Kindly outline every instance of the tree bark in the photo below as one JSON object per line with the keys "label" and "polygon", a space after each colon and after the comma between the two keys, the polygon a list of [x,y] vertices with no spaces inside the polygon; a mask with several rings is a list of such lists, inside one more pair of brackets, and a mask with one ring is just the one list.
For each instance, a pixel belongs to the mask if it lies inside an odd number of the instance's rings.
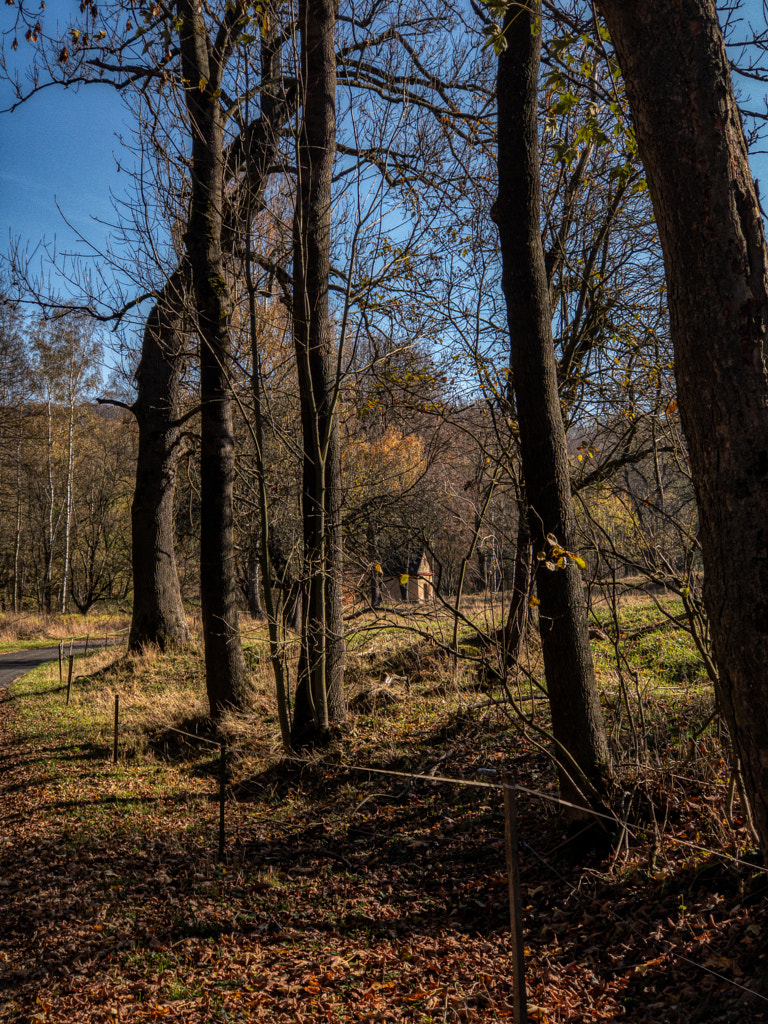
{"label": "tree bark", "polygon": [[22,487],[22,446],[24,437],[23,428],[23,412],[19,409],[18,416],[18,436],[15,455],[16,461],[16,484],[17,488],[16,501],[16,517],[14,541],[13,580],[13,593],[12,606],[14,614],[21,610],[22,591],[20,575],[21,555],[21,546],[23,526]]}
{"label": "tree bark", "polygon": [[74,466],[74,434],[75,394],[71,379],[69,385],[70,392],[68,398],[68,435],[67,458],[67,471],[64,515],[65,519],[64,528],[64,545],[62,579],[61,600],[60,606],[62,615],[67,614],[68,610],[71,535],[72,531],[73,478]]}
{"label": "tree bark", "polygon": [[139,430],[136,480],[131,513],[132,529],[133,607],[129,644],[130,650],[139,650],[148,643],[156,643],[163,649],[173,644],[184,645],[190,641],[174,555],[174,498],[178,453],[179,377],[185,354],[181,329],[183,303],[188,267],[183,263],[166,283],[145,323],[141,360],[136,375],[138,393],[133,408]]}
{"label": "tree bark", "polygon": [[718,697],[742,768],[764,857],[768,859],[768,623],[768,379],[764,357],[768,319],[768,261],[763,227],[715,4],[710,0],[599,0],[622,69],[664,251],[680,416],[687,441],[698,506],[705,577],[704,595],[720,679]]}
{"label": "tree bark", "polygon": [[533,572],[531,538],[527,522],[526,511],[520,503],[518,523],[511,599],[506,623],[502,633],[505,663],[510,666],[516,663],[526,636],[529,618],[529,608],[528,604],[531,594],[531,585]]}
{"label": "tree bark", "polygon": [[345,720],[347,712],[346,700],[343,687],[346,656],[343,615],[343,556],[341,446],[336,412],[333,411],[327,465],[326,500],[326,518],[328,545],[325,574],[326,604],[326,662],[328,710],[330,723],[339,723]]}
{"label": "tree bark", "polygon": [[185,242],[192,274],[200,344],[201,449],[201,501],[200,588],[207,691],[212,718],[219,718],[227,707],[243,708],[246,700],[246,674],[238,620],[233,521],[234,446],[230,388],[230,293],[224,270],[221,242],[223,219],[223,115],[219,98],[222,55],[211,48],[202,9],[192,0],[179,0],[182,65],[186,82],[185,96],[192,133],[191,203]]}
{"label": "tree bark", "polygon": [[249,614],[256,620],[262,620],[266,618],[261,599],[260,584],[261,561],[258,546],[248,554],[246,570],[247,574],[246,587],[246,596]]}
{"label": "tree bark", "polygon": [[[168,642],[187,643],[189,639],[175,563],[173,510],[179,429],[175,423],[179,415],[179,376],[185,359],[183,323],[188,314],[187,293],[192,282],[189,262],[183,258],[163,289],[145,324],[141,361],[137,375],[138,398],[133,408],[139,426],[139,453],[133,511],[133,551],[134,601],[130,645],[134,650],[151,641],[165,647]],[[261,93],[261,117],[240,134],[229,154],[229,175],[246,168],[245,178],[227,206],[224,228],[232,241],[249,228],[243,217],[259,208],[278,143],[279,131],[291,108],[292,99],[284,96],[280,84],[281,34],[275,30],[262,40],[263,77],[268,83]],[[240,193],[247,192],[248,202],[243,202]]]}
{"label": "tree bark", "polygon": [[[511,362],[514,397],[518,415],[529,527],[536,552],[545,551],[549,534],[564,548],[572,548],[574,521],[565,433],[558,394],[556,363],[552,337],[549,293],[540,229],[540,191],[537,113],[538,77],[541,36],[539,0],[511,5],[505,17],[506,50],[500,55],[498,73],[498,144],[499,194],[495,209],[502,250],[503,280],[511,342]],[[537,576],[540,632],[562,796],[582,804],[584,784],[600,793],[604,788],[610,760],[589,645],[584,591],[578,567],[568,558],[565,568],[547,572],[542,563]]]}
{"label": "tree bark", "polygon": [[383,574],[381,569],[380,538],[378,529],[369,521],[366,532],[367,536],[368,552],[369,561],[372,567],[370,578],[370,600],[372,608],[379,608],[383,601]]}
{"label": "tree bark", "polygon": [[52,613],[53,599],[53,566],[55,535],[56,531],[54,523],[54,503],[55,491],[53,473],[53,436],[52,403],[51,395],[49,390],[46,401],[47,423],[47,489],[46,494],[48,502],[46,549],[46,561],[43,597],[43,610],[48,613]]}
{"label": "tree bark", "polygon": [[286,751],[290,751],[291,733],[288,689],[281,645],[277,609],[273,584],[270,545],[271,524],[264,457],[264,427],[262,397],[262,368],[256,312],[256,290],[252,275],[250,232],[246,237],[246,258],[245,267],[248,298],[252,361],[252,386],[258,503],[261,532],[258,554],[263,580],[270,649],[270,657],[275,683],[276,702],[283,746]]}
{"label": "tree bark", "polygon": [[331,236],[331,192],[335,145],[335,91],[336,87],[335,10],[334,0],[302,0],[299,13],[301,40],[301,85],[304,91],[303,115],[298,140],[298,178],[294,221],[293,320],[300,392],[304,454],[302,504],[304,528],[304,569],[306,593],[300,676],[296,694],[292,736],[294,746],[321,741],[327,736],[330,720],[345,717],[343,686],[344,646],[341,601],[341,574],[340,457],[337,420],[333,337],[328,298]]}

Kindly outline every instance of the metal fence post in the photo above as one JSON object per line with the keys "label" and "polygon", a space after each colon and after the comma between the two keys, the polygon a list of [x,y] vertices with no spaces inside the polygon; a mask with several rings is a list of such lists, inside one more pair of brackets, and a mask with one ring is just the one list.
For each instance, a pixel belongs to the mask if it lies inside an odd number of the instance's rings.
{"label": "metal fence post", "polygon": [[508,777],[504,775],[503,784],[505,826],[505,846],[508,876],[510,916],[510,927],[512,943],[513,967],[513,1000],[515,1024],[528,1024],[525,979],[525,960],[523,938],[522,907],[519,862],[519,844],[517,832],[516,792]]}
{"label": "metal fence post", "polygon": [[225,811],[226,789],[226,760],[227,746],[226,741],[222,741],[220,751],[220,780],[219,803],[219,839],[218,858],[220,862],[224,859],[225,838]]}
{"label": "metal fence post", "polygon": [[115,692],[114,723],[114,736],[113,761],[116,765],[118,761],[118,739],[119,717],[119,694]]}

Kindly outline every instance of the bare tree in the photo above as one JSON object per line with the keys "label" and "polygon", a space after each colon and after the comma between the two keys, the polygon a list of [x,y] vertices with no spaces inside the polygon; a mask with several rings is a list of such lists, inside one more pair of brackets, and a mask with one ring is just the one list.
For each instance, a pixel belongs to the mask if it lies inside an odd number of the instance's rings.
{"label": "bare tree", "polygon": [[298,142],[298,167],[293,239],[293,322],[300,391],[304,453],[302,504],[307,588],[302,668],[297,693],[292,736],[294,744],[326,738],[331,720],[344,718],[344,700],[341,679],[343,668],[343,639],[330,626],[340,621],[341,583],[340,451],[338,446],[337,387],[334,366],[334,347],[329,305],[332,179],[336,139],[335,93],[336,89],[335,4],[330,0],[302,0],[299,12],[303,106]]}
{"label": "bare tree", "polygon": [[535,550],[542,553],[537,576],[540,631],[562,794],[575,803],[583,802],[585,785],[592,793],[604,791],[610,760],[589,644],[584,589],[576,561],[569,553],[575,545],[574,517],[565,434],[557,383],[557,369],[552,337],[549,289],[540,230],[540,189],[537,106],[542,7],[537,0],[511,4],[504,18],[504,48],[499,57],[498,98],[499,192],[495,213],[501,241],[504,292],[507,304],[515,407],[518,415],[528,523]]}
{"label": "bare tree", "polygon": [[[61,578],[60,609],[65,614],[68,607],[73,505],[73,486],[75,455],[75,412],[77,404],[93,391],[99,380],[98,364],[101,351],[95,336],[93,323],[83,316],[62,311],[50,319],[38,321],[33,338],[39,384],[43,393],[47,411],[48,566],[46,572],[46,606],[51,602],[52,573],[55,535],[63,519],[63,565]],[[54,440],[53,433],[54,404],[62,406],[66,411],[66,466],[64,478],[64,499],[57,513],[56,506],[53,461]]]}
{"label": "bare tree", "polygon": [[19,612],[22,590],[22,538],[24,522],[24,509],[22,484],[23,470],[23,448],[25,437],[26,403],[30,370],[28,355],[22,337],[22,318],[17,305],[0,292],[0,408],[0,461],[10,472],[15,488],[13,508],[6,508],[4,520],[14,524],[13,533],[11,573],[11,604],[14,612]]}

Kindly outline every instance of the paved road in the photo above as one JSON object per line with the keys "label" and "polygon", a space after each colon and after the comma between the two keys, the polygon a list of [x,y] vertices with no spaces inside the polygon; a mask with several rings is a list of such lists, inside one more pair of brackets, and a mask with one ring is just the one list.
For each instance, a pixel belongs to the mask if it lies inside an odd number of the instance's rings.
{"label": "paved road", "polygon": [[[25,650],[0,655],[0,688],[6,686],[33,669],[46,662],[58,660],[59,645],[49,647]],[[103,647],[105,643],[103,636],[100,640],[92,639],[89,643],[89,650],[99,646]],[[73,653],[82,653],[85,649],[85,642],[76,642],[73,646]],[[64,645],[65,663],[69,652],[69,641]],[[110,639],[109,643],[116,643],[121,641]]]}

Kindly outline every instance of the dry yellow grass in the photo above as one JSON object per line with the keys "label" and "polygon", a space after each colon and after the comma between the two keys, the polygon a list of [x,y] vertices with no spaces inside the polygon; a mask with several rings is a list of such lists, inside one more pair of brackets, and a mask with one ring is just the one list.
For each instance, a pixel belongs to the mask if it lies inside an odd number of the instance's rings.
{"label": "dry yellow grass", "polygon": [[[149,644],[139,653],[113,648],[95,650],[85,658],[76,658],[69,706],[65,712],[60,695],[49,689],[48,698],[63,729],[73,728],[103,738],[111,731],[116,693],[120,698],[120,731],[122,742],[135,752],[147,753],[149,747],[159,736],[173,739],[173,730],[227,739],[232,744],[260,753],[279,752],[279,735],[275,711],[274,684],[269,662],[249,659],[248,678],[251,693],[247,712],[229,712],[215,731],[209,721],[202,652],[196,643],[187,649],[163,652]],[[54,662],[42,672],[48,684],[58,684],[58,664]]]}
{"label": "dry yellow grass", "polygon": [[33,641],[55,640],[92,637],[108,633],[113,634],[127,629],[130,624],[130,616],[121,612],[83,616],[76,614],[62,615],[43,613],[24,612],[20,613],[7,612],[0,614],[0,645],[7,646],[17,642],[22,643]]}

